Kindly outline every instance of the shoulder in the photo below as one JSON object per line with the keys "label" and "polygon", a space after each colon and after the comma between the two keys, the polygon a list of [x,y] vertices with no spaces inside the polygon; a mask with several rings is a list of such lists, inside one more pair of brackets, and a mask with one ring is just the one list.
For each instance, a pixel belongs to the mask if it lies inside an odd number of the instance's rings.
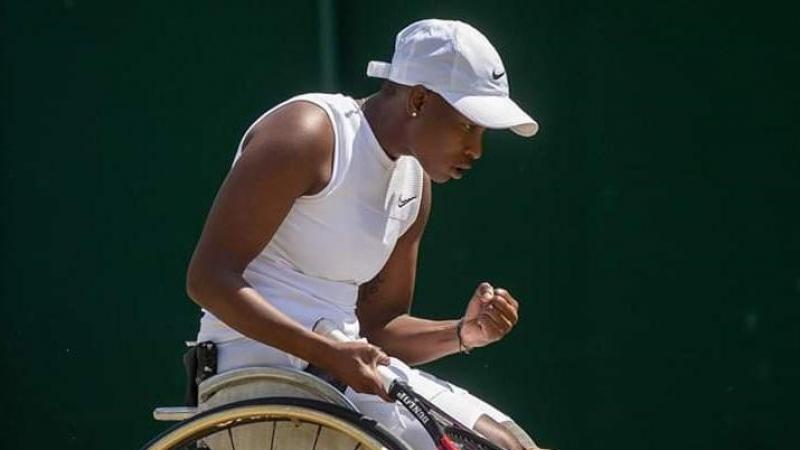
{"label": "shoulder", "polygon": [[335,142],[335,136],[330,118],[323,108],[311,102],[298,99],[282,106],[265,116],[257,122],[243,140],[241,161],[236,164],[269,165],[272,169],[280,168],[302,178],[308,180],[308,188],[303,194],[308,195],[326,185],[330,177],[330,170]]}
{"label": "shoulder", "polygon": [[285,104],[259,120],[244,139],[243,150],[268,145],[286,149],[295,149],[290,153],[324,153],[332,147],[334,139],[333,125],[325,111],[320,106],[308,101],[298,100]]}

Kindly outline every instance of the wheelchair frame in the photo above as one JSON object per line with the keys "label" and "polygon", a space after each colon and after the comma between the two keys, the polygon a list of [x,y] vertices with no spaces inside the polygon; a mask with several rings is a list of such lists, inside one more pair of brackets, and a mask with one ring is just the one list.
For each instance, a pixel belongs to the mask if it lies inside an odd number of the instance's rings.
{"label": "wheelchair frame", "polygon": [[[274,367],[247,367],[216,375],[202,382],[198,387],[198,407],[157,407],[152,414],[157,421],[181,421],[149,442],[142,450],[167,450],[193,447],[180,447],[190,440],[213,442],[210,447],[234,450],[263,450],[297,449],[303,445],[315,450],[371,449],[412,450],[409,446],[373,420],[361,415],[353,403],[335,388],[320,378],[295,369]],[[258,432],[269,437],[270,447],[261,438],[257,448],[252,446],[253,438],[231,431],[234,427],[255,429],[259,425],[265,425]]]}

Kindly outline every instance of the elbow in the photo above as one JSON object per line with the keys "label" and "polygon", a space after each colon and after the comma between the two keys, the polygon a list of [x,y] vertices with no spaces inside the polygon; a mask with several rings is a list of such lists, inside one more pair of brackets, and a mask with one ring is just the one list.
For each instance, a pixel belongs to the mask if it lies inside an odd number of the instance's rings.
{"label": "elbow", "polygon": [[393,313],[389,312],[379,317],[367,318],[363,321],[359,315],[361,325],[360,334],[371,342],[377,345],[382,346],[390,345],[393,338],[392,332],[390,324],[400,317],[406,315],[405,311],[397,311]]}
{"label": "elbow", "polygon": [[185,285],[185,290],[188,297],[201,307],[208,310],[214,311],[216,305],[225,298],[230,298],[231,294],[246,284],[242,276],[242,272],[234,269],[228,265],[212,259],[193,258],[187,269]]}
{"label": "elbow", "polygon": [[201,282],[202,278],[193,264],[191,264],[187,270],[185,284],[185,290],[188,297],[200,306],[204,306],[201,302],[203,288]]}
{"label": "elbow", "polygon": [[202,308],[208,308],[208,300],[211,296],[209,295],[213,278],[214,271],[209,270],[202,265],[193,260],[190,264],[187,270],[185,284],[185,291],[189,298]]}

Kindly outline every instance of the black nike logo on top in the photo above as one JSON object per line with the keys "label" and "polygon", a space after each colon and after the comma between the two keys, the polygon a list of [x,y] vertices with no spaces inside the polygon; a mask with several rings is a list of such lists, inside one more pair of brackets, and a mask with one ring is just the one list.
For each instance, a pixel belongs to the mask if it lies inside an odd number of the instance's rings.
{"label": "black nike logo on top", "polygon": [[417,196],[409,197],[411,198],[403,199],[401,195],[398,200],[398,207],[401,208],[403,207],[412,201],[417,198]]}
{"label": "black nike logo on top", "polygon": [[494,70],[492,72],[492,77],[494,80],[498,80],[500,78],[505,75],[505,71],[498,73]]}

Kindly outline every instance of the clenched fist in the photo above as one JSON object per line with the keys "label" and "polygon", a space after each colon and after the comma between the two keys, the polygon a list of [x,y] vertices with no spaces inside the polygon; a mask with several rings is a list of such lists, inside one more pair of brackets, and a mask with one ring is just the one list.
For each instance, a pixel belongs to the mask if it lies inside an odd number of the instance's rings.
{"label": "clenched fist", "polygon": [[469,302],[463,320],[461,331],[462,343],[469,348],[482,347],[501,339],[515,326],[518,320],[518,303],[509,292],[501,288],[495,288],[487,282],[483,282],[478,287]]}

